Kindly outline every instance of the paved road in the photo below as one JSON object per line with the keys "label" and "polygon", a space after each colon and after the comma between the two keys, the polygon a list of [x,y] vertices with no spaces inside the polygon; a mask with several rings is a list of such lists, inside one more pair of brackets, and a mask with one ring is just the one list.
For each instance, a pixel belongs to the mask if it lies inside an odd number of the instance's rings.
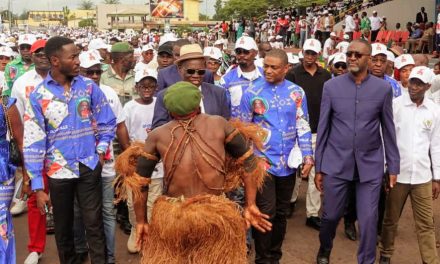
{"label": "paved road", "polygon": [[[281,264],[308,264],[313,263],[319,246],[318,236],[318,232],[305,226],[305,200],[306,184],[302,184],[300,191],[300,195],[296,210],[293,218],[288,220],[288,229],[283,249],[284,254]],[[393,263],[408,264],[417,264],[421,263],[413,221],[410,201],[408,201],[404,210],[398,231],[398,236],[396,239],[396,251],[393,259]],[[334,249],[331,258],[333,264],[345,264],[356,263],[356,258],[357,242],[353,242],[345,238],[341,224],[337,232]],[[22,263],[28,254],[26,244],[28,239],[27,228],[27,215],[25,214],[14,218],[17,241],[17,263]],[[126,241],[129,238],[118,229],[116,239],[116,252],[117,262],[122,264],[135,263],[139,263],[139,257],[128,253],[126,249]],[[59,263],[57,256],[55,243],[53,235],[49,235],[45,253],[40,262],[42,264],[55,264]],[[435,215],[436,219],[440,219],[440,201],[435,201]]]}

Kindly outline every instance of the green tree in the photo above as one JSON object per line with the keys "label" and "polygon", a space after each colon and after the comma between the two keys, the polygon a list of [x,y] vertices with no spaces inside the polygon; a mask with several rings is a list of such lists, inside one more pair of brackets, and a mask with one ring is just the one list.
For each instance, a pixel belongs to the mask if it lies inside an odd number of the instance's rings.
{"label": "green tree", "polygon": [[199,20],[202,21],[207,21],[212,19],[207,15],[199,13]]}
{"label": "green tree", "polygon": [[268,0],[229,0],[224,6],[221,10],[221,15],[227,18],[236,17],[234,18],[245,17],[249,18],[252,17],[257,17],[265,13],[269,6]]}
{"label": "green tree", "polygon": [[67,26],[69,18],[70,10],[67,6],[64,6],[63,9],[63,25],[66,25]]}
{"label": "green tree", "polygon": [[215,13],[213,17],[213,20],[224,20],[225,18],[223,14],[223,11],[222,0],[216,0],[214,7],[215,11]]}
{"label": "green tree", "polygon": [[27,20],[28,18],[28,13],[29,13],[27,9],[24,9],[22,13],[19,15],[18,19],[23,20]]}
{"label": "green tree", "polygon": [[86,19],[79,21],[78,26],[81,27],[87,27],[91,26],[93,27],[95,26],[94,23],[93,19],[91,18],[87,19]]}
{"label": "green tree", "polygon": [[106,4],[120,4],[120,0],[104,0],[103,3]]}
{"label": "green tree", "polygon": [[92,10],[94,8],[94,4],[92,0],[82,0],[79,5],[79,8],[83,10]]}

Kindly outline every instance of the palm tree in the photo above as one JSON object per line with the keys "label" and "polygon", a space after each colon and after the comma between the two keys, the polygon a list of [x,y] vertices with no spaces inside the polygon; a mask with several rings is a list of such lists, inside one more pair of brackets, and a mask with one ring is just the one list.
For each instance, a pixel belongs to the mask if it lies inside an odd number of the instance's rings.
{"label": "palm tree", "polygon": [[82,10],[92,10],[94,6],[94,4],[92,0],[82,0],[80,3],[79,8]]}
{"label": "palm tree", "polygon": [[120,4],[120,1],[118,0],[104,0],[103,3],[106,4]]}

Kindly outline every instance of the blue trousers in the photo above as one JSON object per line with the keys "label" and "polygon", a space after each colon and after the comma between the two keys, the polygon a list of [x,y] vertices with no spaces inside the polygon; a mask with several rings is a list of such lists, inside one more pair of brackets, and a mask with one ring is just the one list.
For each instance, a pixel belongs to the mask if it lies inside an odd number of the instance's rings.
{"label": "blue trousers", "polygon": [[[11,177],[10,179],[0,183],[0,264],[16,264],[15,238],[12,217],[9,210],[13,198],[15,186],[15,178]],[[15,175],[15,167],[10,166],[9,171],[11,175]]]}
{"label": "blue trousers", "polygon": [[330,176],[325,174],[323,184],[324,191],[323,204],[322,223],[319,236],[322,250],[331,250],[333,246],[333,241],[339,221],[345,212],[350,185],[355,185],[357,216],[360,233],[360,241],[358,251],[358,263],[363,264],[374,264],[376,256],[377,229],[378,213],[378,204],[382,179],[378,179],[371,182],[350,181]]}

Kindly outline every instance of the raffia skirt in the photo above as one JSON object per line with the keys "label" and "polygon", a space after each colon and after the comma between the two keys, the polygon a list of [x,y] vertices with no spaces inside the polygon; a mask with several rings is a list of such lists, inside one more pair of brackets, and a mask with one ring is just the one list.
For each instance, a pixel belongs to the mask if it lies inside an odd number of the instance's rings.
{"label": "raffia skirt", "polygon": [[237,205],[223,196],[207,195],[201,195],[191,198],[173,198],[162,196],[157,199],[154,205],[147,240],[143,247],[141,264],[149,264],[242,264],[247,263],[246,234],[246,225]]}

